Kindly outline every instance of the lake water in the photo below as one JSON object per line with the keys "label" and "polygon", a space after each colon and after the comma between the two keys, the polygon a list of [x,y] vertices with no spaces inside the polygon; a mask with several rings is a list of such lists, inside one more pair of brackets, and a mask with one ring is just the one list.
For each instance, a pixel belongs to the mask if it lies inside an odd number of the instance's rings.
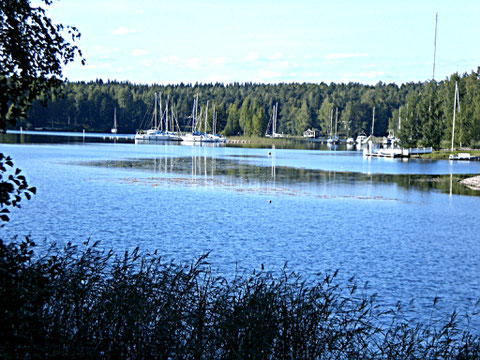
{"label": "lake water", "polygon": [[[262,266],[267,270],[278,271],[287,263],[287,268],[313,280],[315,274],[339,270],[343,280],[355,276],[360,285],[368,281],[367,293],[378,293],[380,302],[391,307],[399,300],[406,303],[413,299],[412,311],[419,319],[428,320],[434,297],[439,297],[438,310],[446,314],[456,309],[460,314],[473,310],[473,303],[480,298],[480,195],[457,184],[458,180],[480,172],[480,162],[465,162],[377,159],[364,158],[360,152],[289,149],[262,149],[235,147],[207,147],[158,144],[133,144],[130,139],[111,140],[102,136],[94,138],[23,135],[1,135],[0,151],[13,157],[16,166],[22,169],[30,184],[37,187],[37,195],[12,212],[11,221],[0,230],[0,238],[8,239],[15,235],[31,235],[36,242],[80,243],[89,238],[119,252],[139,246],[144,251],[158,249],[165,258],[187,262],[208,251],[213,268],[228,277],[237,269],[249,272]],[[471,325],[480,332],[478,318]]]}

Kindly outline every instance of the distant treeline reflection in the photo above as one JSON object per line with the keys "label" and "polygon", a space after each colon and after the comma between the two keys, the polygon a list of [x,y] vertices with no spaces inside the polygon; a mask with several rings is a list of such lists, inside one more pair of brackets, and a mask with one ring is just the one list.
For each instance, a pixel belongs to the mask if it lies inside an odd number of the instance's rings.
{"label": "distant treeline reflection", "polygon": [[[182,157],[170,157],[150,159],[137,159],[131,160],[87,162],[83,165],[94,166],[142,169],[156,173],[167,173],[194,176],[227,177],[229,184],[244,184],[268,186],[274,182],[278,186],[288,186],[297,187],[303,184],[318,186],[333,182],[339,184],[363,184],[367,183],[374,184],[396,184],[406,189],[414,189],[427,192],[434,190],[449,194],[479,196],[480,192],[469,189],[458,182],[470,176],[458,174],[445,175],[405,174],[368,174],[352,172],[329,171],[281,166],[275,166],[274,159],[269,166],[257,166],[248,161],[253,157],[241,155],[237,158],[229,156],[233,159],[223,158],[216,158],[204,156]],[[252,158],[261,158],[256,156]]]}

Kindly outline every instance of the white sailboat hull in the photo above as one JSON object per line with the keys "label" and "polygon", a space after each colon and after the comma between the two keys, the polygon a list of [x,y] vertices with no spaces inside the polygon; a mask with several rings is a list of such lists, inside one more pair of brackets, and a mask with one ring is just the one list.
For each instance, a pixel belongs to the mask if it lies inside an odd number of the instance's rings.
{"label": "white sailboat hull", "polygon": [[135,136],[135,140],[150,141],[181,141],[182,139],[183,138],[179,135],[175,133],[171,132],[163,132],[155,130],[148,130],[148,131],[141,133],[137,133]]}

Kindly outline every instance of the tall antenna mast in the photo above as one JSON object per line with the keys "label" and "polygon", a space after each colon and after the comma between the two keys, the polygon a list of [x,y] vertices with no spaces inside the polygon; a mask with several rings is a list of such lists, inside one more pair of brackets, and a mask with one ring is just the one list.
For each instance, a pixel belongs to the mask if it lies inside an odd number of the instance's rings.
{"label": "tall antenna mast", "polygon": [[432,79],[435,80],[435,72],[436,54],[436,49],[437,33],[438,11],[435,16],[435,24],[434,41],[434,51],[433,68],[433,72]]}

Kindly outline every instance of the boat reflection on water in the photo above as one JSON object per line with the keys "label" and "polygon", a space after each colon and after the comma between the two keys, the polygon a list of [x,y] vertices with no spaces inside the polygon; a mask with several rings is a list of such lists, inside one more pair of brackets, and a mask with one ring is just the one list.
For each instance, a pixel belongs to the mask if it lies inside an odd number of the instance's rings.
{"label": "boat reflection on water", "polygon": [[[214,156],[208,151],[203,151],[199,148],[192,146],[192,155],[183,157],[169,156],[144,159],[134,159],[86,162],[82,165],[101,167],[113,167],[154,172],[155,177],[139,177],[135,182],[154,182],[158,185],[170,186],[177,185],[214,187],[216,189],[256,192],[263,193],[273,191],[285,194],[327,197],[357,197],[362,198],[380,185],[395,185],[385,189],[384,198],[396,198],[400,195],[397,188],[427,192],[434,190],[447,194],[480,196],[480,194],[461,185],[459,181],[468,176],[456,174],[440,175],[412,174],[371,174],[341,171],[331,171],[278,166],[277,151],[273,146],[264,156],[258,155],[238,155],[232,154],[222,157]],[[202,146],[219,146],[219,144],[206,144]],[[263,165],[258,165],[259,159]]]}
{"label": "boat reflection on water", "polygon": [[[179,141],[175,142],[169,142],[169,146],[173,145],[190,146],[212,147],[221,147],[226,145],[226,143],[224,142],[208,142],[198,141],[194,142],[184,141]],[[146,139],[139,139],[135,138],[135,144],[145,144],[156,145],[160,143],[159,141]]]}

